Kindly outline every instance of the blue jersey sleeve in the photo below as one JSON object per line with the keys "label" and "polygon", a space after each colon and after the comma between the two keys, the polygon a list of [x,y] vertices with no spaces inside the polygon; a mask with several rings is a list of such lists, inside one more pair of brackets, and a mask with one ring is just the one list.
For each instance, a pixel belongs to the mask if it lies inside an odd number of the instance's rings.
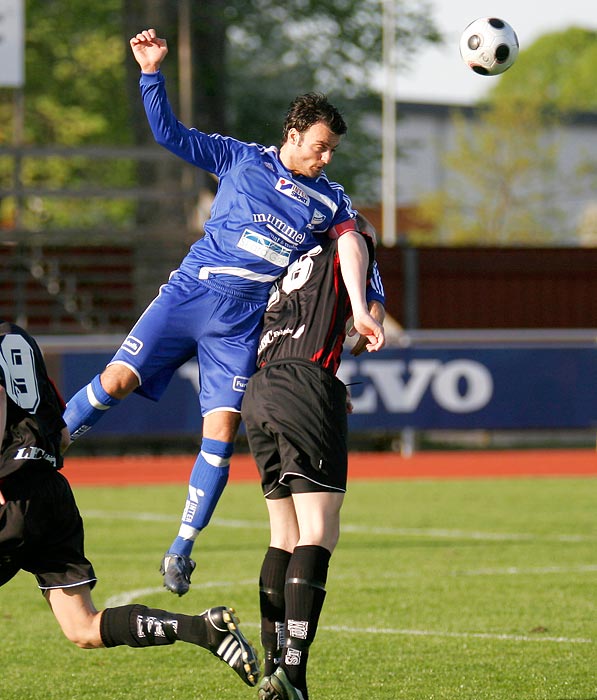
{"label": "blue jersey sleeve", "polygon": [[156,142],[187,162],[216,175],[220,176],[231,168],[243,156],[245,144],[234,139],[217,134],[207,134],[196,129],[187,127],[178,120],[173,112],[167,96],[164,75],[160,71],[156,73],[142,73],[140,80],[141,94],[148,121]]}
{"label": "blue jersey sleeve", "polygon": [[378,301],[385,306],[385,294],[381,276],[379,270],[376,260],[374,262],[370,279],[367,284],[366,295],[367,302]]}

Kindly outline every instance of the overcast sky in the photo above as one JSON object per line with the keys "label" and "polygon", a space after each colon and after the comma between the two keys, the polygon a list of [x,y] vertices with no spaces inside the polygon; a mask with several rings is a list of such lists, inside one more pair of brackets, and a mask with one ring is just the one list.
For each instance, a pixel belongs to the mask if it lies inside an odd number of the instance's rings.
{"label": "overcast sky", "polygon": [[590,29],[597,29],[597,0],[561,0],[554,2],[543,0],[433,0],[433,16],[445,39],[445,45],[420,51],[415,57],[408,72],[401,72],[397,79],[397,95],[400,100],[457,104],[469,104],[480,98],[499,77],[486,77],[475,74],[462,62],[459,52],[459,39],[464,28],[477,17],[496,16],[510,23],[517,33],[522,51],[542,34],[563,30],[571,26],[579,26]]}

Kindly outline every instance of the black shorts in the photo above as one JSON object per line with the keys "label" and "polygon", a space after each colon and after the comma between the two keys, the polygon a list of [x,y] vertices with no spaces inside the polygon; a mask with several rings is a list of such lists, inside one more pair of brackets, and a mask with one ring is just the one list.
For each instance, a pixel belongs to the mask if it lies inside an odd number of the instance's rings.
{"label": "black shorts", "polygon": [[0,489],[7,503],[0,506],[0,585],[6,583],[22,569],[34,574],[42,591],[53,588],[68,588],[87,583],[94,587],[96,580],[93,567],[84,554],[84,534],[83,523],[69,483],[61,473],[48,466],[42,466],[37,462],[29,462],[18,471],[2,480]]}
{"label": "black shorts", "polygon": [[329,491],[345,492],[347,477],[347,426],[346,389],[343,383],[314,363],[291,360],[280,364],[272,363],[258,371],[249,381],[242,407],[242,413],[250,449],[260,471],[263,493],[268,498],[282,498],[294,493]]}

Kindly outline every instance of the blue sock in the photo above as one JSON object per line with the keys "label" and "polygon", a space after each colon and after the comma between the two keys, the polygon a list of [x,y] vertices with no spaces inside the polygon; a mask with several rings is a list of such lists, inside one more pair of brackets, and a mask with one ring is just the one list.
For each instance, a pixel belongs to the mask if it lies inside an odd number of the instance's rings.
{"label": "blue sock", "polygon": [[104,414],[110,408],[118,404],[121,400],[111,397],[103,388],[100,381],[100,375],[96,375],[90,383],[78,391],[68,402],[63,416],[73,441],[88,431]]}
{"label": "blue sock", "polygon": [[203,438],[200,451],[190,476],[188,495],[181,521],[179,532],[168,551],[174,554],[190,556],[197,535],[208,523],[228,480],[230,459],[233,452],[233,444],[207,438]]}

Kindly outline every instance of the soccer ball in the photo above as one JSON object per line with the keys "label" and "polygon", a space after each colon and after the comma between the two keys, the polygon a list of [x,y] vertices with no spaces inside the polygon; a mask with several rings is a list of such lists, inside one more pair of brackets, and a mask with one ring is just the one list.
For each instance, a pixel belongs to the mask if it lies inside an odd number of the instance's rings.
{"label": "soccer ball", "polygon": [[517,36],[512,27],[506,21],[493,17],[479,18],[468,25],[463,32],[460,41],[460,53],[463,60],[473,71],[481,75],[490,76],[501,74],[513,65],[519,53],[519,44]]}

